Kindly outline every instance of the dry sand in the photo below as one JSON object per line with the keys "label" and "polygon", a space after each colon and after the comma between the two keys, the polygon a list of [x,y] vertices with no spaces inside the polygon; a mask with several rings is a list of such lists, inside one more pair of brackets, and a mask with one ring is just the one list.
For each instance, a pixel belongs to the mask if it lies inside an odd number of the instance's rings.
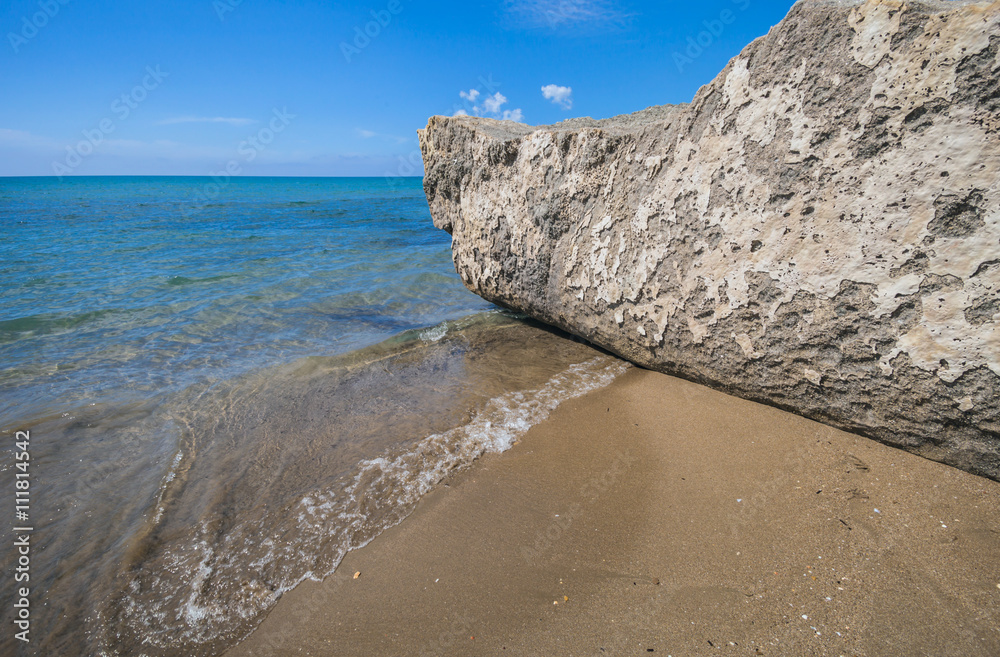
{"label": "dry sand", "polygon": [[275,655],[901,655],[1000,656],[1000,484],[786,413],[657,373],[633,368],[609,387],[565,404],[504,455],[488,456],[426,497],[410,518],[344,559],[337,572],[322,583],[306,582],[284,596],[257,631],[228,653],[228,657]]}

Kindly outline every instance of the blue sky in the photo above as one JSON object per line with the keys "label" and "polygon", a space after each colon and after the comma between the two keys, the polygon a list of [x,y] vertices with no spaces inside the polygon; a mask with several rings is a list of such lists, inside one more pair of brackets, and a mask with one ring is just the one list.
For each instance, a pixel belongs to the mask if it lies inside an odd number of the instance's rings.
{"label": "blue sky", "polygon": [[659,104],[688,102],[737,52],[784,17],[792,3],[757,0],[707,0],[697,3],[596,0],[478,0],[439,2],[432,0],[363,0],[348,2],[241,0],[7,0],[0,9],[0,175],[208,175],[228,169],[238,175],[420,175],[416,133],[432,115],[477,114],[543,125],[576,116],[607,117]]}

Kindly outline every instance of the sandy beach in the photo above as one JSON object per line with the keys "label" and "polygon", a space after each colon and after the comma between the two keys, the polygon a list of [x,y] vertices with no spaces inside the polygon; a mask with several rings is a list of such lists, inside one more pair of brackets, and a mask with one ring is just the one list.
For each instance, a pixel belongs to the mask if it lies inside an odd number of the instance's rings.
{"label": "sandy beach", "polygon": [[661,374],[633,368],[608,387],[563,404],[505,454],[487,456],[428,495],[409,518],[345,558],[336,573],[321,583],[308,580],[284,596],[252,636],[226,653],[228,657],[275,655],[841,655],[1000,655],[1000,484],[780,411]]}

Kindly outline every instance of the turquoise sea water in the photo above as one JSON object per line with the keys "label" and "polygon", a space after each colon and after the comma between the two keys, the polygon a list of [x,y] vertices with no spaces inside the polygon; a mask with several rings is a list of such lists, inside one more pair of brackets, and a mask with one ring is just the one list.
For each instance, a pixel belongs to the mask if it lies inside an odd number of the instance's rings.
{"label": "turquoise sea water", "polygon": [[[32,641],[26,645],[3,633],[0,655],[217,655],[251,631],[282,594],[302,580],[329,575],[344,555],[406,516],[419,498],[452,469],[465,467],[485,451],[501,451],[563,400],[605,384],[622,370],[621,362],[494,307],[464,289],[451,264],[449,235],[433,228],[419,179],[328,179],[244,178],[214,187],[210,178],[0,178],[0,438],[0,498],[14,500],[14,432],[30,430]],[[6,627],[13,623],[13,586],[0,586],[0,616]],[[18,555],[4,548],[0,566],[10,573]],[[13,545],[13,524],[3,524],[4,545]]]}
{"label": "turquoise sea water", "polygon": [[58,180],[49,178],[3,179],[0,189],[0,425],[46,415],[68,404],[123,400],[222,378],[308,354],[346,352],[409,329],[487,310],[490,306],[464,289],[451,267],[448,234],[432,229],[420,179],[309,179],[263,178],[233,179],[211,202],[193,201],[212,179],[95,177]]}

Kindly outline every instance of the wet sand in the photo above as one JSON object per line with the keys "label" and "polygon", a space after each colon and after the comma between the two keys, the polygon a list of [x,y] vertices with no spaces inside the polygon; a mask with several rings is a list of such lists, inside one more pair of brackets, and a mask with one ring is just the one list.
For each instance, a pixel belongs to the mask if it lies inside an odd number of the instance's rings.
{"label": "wet sand", "polygon": [[489,455],[424,498],[411,517],[345,558],[336,572],[321,583],[307,581],[283,597],[255,633],[225,654],[229,657],[273,655],[939,655],[1000,655],[1000,484],[793,415],[660,374],[633,368],[606,388],[565,403],[505,454]]}

